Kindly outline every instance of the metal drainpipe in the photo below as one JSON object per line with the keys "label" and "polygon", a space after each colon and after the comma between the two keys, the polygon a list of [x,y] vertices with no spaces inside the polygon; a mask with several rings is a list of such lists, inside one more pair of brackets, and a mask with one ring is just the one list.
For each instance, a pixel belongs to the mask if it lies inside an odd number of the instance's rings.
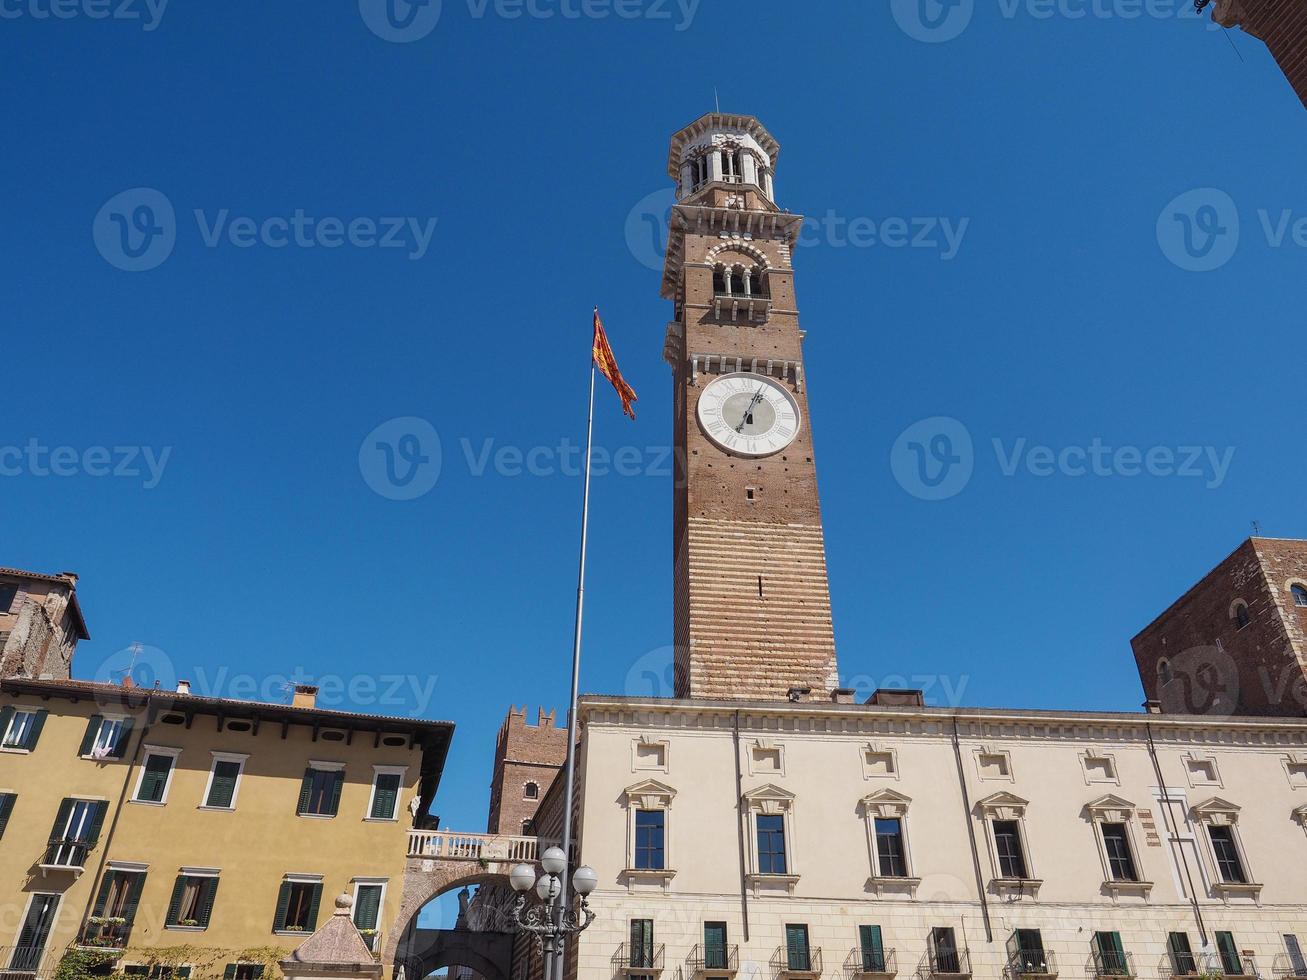
{"label": "metal drainpipe", "polygon": [[740,760],[740,712],[738,708],[734,715],[733,738],[737,795],[737,831],[740,871],[741,898],[744,941],[749,943],[750,937],[746,850],[746,844],[744,826],[745,814],[742,786],[742,772]]}
{"label": "metal drainpipe", "polygon": [[993,943],[993,934],[975,833],[960,746],[957,717],[955,714],[952,718],[953,726],[952,740],[961,793],[964,805],[964,815],[972,857],[974,873],[979,895],[987,942]]}
{"label": "metal drainpipe", "polygon": [[130,783],[131,775],[139,761],[141,753],[153,723],[153,710],[149,703],[149,695],[146,694],[146,723],[141,732],[136,747],[127,766],[127,770],[114,813],[107,832],[104,836],[100,859],[78,931],[78,936],[83,935],[94,905],[107,864],[110,846],[120,818]]}
{"label": "metal drainpipe", "polygon": [[1178,846],[1178,822],[1175,818],[1170,797],[1161,769],[1154,742],[1151,723],[1145,722],[1148,750],[1158,782],[1159,791],[1162,795],[1163,810],[1164,818],[1171,835],[1172,854],[1178,847],[1181,863],[1183,867],[1197,926],[1199,930],[1203,947],[1208,947],[1209,941],[1205,924],[1198,901],[1192,873],[1183,847]]}

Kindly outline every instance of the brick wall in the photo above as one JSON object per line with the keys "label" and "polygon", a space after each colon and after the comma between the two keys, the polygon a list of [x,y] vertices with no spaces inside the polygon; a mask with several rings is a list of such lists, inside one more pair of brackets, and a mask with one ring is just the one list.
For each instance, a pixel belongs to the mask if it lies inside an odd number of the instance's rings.
{"label": "brick wall", "polygon": [[[1307,669],[1302,658],[1307,627],[1307,609],[1295,606],[1290,586],[1296,582],[1307,584],[1307,541],[1256,538],[1246,541],[1131,641],[1147,699],[1160,702],[1163,712],[1217,715],[1301,716],[1307,713]],[[1240,626],[1238,604],[1247,604],[1248,624]]]}
{"label": "brick wall", "polygon": [[1213,9],[1213,19],[1228,28],[1237,26],[1266,43],[1268,48],[1303,103],[1307,107],[1307,4],[1300,0],[1218,0]]}
{"label": "brick wall", "polygon": [[[556,714],[539,709],[536,724],[527,724],[525,707],[511,708],[497,736],[487,831],[491,833],[517,835],[522,833],[523,822],[534,819],[538,808],[564,763],[566,755],[566,729],[556,727]],[[535,786],[535,794],[529,793],[528,786]]]}

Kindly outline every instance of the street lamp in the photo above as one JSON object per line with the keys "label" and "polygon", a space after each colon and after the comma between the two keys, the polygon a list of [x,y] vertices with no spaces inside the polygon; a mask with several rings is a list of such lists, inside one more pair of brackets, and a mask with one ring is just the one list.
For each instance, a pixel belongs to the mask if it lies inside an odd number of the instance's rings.
{"label": "street lamp", "polygon": [[[588,866],[579,867],[571,877],[572,888],[579,897],[579,907],[573,909],[563,896],[564,886],[562,876],[567,864],[566,855],[559,847],[550,847],[541,855],[540,862],[544,873],[538,876],[534,867],[525,863],[514,866],[509,873],[509,884],[518,895],[512,911],[513,921],[519,931],[532,933],[542,945],[544,953],[544,980],[554,980],[554,975],[565,938],[589,927],[596,916],[588,907],[587,897],[596,887],[599,881],[596,872]],[[539,904],[528,905],[528,893],[534,888],[540,900]]]}

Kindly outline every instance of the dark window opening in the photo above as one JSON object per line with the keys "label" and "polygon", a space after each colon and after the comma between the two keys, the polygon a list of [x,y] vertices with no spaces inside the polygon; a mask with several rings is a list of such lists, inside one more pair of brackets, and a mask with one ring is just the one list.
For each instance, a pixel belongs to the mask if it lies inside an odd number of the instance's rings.
{"label": "dark window opening", "polygon": [[993,825],[995,843],[999,864],[1001,877],[1012,879],[1028,879],[1027,865],[1022,845],[1018,821],[994,820]]}
{"label": "dark window opening", "polygon": [[1118,823],[1104,823],[1101,828],[1111,876],[1114,881],[1138,881],[1138,876],[1130,846],[1126,825]]}
{"label": "dark window opening", "polygon": [[784,828],[784,817],[780,815],[761,815],[757,816],[757,845],[759,868],[760,874],[787,874],[787,867]]}
{"label": "dark window opening", "polygon": [[902,822],[900,818],[876,818],[874,822],[877,846],[878,868],[880,877],[908,877]]}
{"label": "dark window opening", "polygon": [[636,815],[634,868],[642,870],[664,870],[665,812],[660,810],[637,810]]}

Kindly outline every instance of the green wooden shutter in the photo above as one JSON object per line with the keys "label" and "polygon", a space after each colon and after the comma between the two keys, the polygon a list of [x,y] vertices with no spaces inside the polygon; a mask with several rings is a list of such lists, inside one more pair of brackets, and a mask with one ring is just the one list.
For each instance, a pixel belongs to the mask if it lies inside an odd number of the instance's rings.
{"label": "green wooden shutter", "polygon": [[263,977],[264,971],[264,964],[258,964],[251,967],[251,976],[254,980],[258,980]]}
{"label": "green wooden shutter", "polygon": [[147,758],[141,780],[137,800],[147,802],[161,802],[164,796],[164,792],[173,763],[173,758],[165,755],[152,754]]}
{"label": "green wooden shutter", "polygon": [[90,717],[79,751],[79,755],[84,756],[90,755],[104,720],[103,716],[97,714]]}
{"label": "green wooden shutter", "polygon": [[291,882],[283,881],[280,887],[274,920],[274,932],[279,932],[285,929],[287,912],[291,893]]}
{"label": "green wooden shutter", "polygon": [[333,773],[333,781],[330,801],[328,813],[334,817],[338,813],[344,779],[344,775],[343,771],[337,771]]}
{"label": "green wooden shutter", "polygon": [[61,803],[52,828],[50,842],[55,843],[63,839],[64,833],[75,802],[72,798],[65,798]]}
{"label": "green wooden shutter", "polygon": [[9,725],[15,713],[15,708],[12,706],[6,706],[0,709],[0,740],[7,733]]}
{"label": "green wooden shutter", "polygon": [[238,964],[232,963],[227,965],[224,971],[224,980],[235,980],[238,967]]}
{"label": "green wooden shutter", "polygon": [[94,904],[92,915],[96,917],[103,916],[114,881],[119,873],[111,870],[106,872],[102,879],[101,886]]}
{"label": "green wooden shutter", "polygon": [[180,917],[180,908],[186,883],[186,876],[179,876],[176,880],[164,924],[174,926],[178,924]]}
{"label": "green wooden shutter", "polygon": [[43,729],[48,711],[42,708],[35,713],[31,726],[27,734],[23,747],[30,751],[35,749],[40,736]]}
{"label": "green wooden shutter", "polygon": [[308,911],[305,931],[310,933],[315,931],[319,911],[320,903],[323,887],[322,883],[317,883],[312,886],[311,900]]}
{"label": "green wooden shutter", "polygon": [[182,966],[174,969],[173,972],[173,976],[185,980],[190,980],[192,970],[191,966]]}
{"label": "green wooden shutter", "polygon": [[147,873],[140,872],[132,874],[132,879],[128,886],[128,891],[125,902],[123,916],[126,920],[128,928],[133,924],[139,905]]}
{"label": "green wooden shutter", "polygon": [[16,794],[0,794],[0,837],[3,837],[4,831],[13,809],[17,798]]}
{"label": "green wooden shutter", "polygon": [[865,972],[884,972],[885,968],[881,927],[877,925],[860,925],[859,929],[860,945]]}
{"label": "green wooden shutter", "polygon": [[306,769],[302,781],[300,794],[297,809],[297,813],[304,814],[308,812],[309,805],[311,797],[314,771],[311,767]]}
{"label": "green wooden shutter", "polygon": [[1241,959],[1232,933],[1227,931],[1217,931],[1216,935],[1217,945],[1225,974],[1229,976],[1237,976],[1243,973]]}
{"label": "green wooden shutter", "polygon": [[88,850],[93,849],[99,840],[109,805],[107,801],[96,801],[91,804],[90,822],[84,840]]}
{"label": "green wooden shutter", "polygon": [[212,807],[229,808],[234,797],[236,782],[240,768],[239,763],[221,760],[215,763],[209,794],[206,805]]}
{"label": "green wooden shutter", "polygon": [[374,819],[394,819],[399,790],[400,778],[399,774],[381,774],[377,778],[372,810],[370,816]]}
{"label": "green wooden shutter", "polygon": [[376,928],[379,920],[380,903],[382,888],[378,885],[363,885],[358,888],[358,898],[354,914],[354,923],[359,930]]}
{"label": "green wooden shutter", "polygon": [[129,717],[123,720],[118,736],[110,753],[112,757],[121,759],[126,755],[135,721],[133,718]]}
{"label": "green wooden shutter", "polygon": [[207,928],[210,922],[219,879],[215,877],[211,877],[204,880],[201,885],[197,922],[200,928]]}

